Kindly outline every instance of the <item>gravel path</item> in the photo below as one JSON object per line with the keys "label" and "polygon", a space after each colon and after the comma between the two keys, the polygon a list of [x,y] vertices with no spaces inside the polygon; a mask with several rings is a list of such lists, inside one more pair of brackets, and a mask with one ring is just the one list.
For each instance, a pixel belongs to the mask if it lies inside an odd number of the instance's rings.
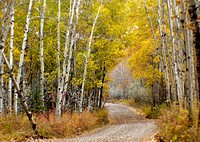
{"label": "gravel path", "polygon": [[154,142],[156,141],[152,139],[157,132],[157,127],[155,123],[152,120],[146,119],[136,113],[129,107],[121,104],[117,104],[107,103],[106,106],[108,108],[109,112],[109,116],[111,120],[111,125],[106,126],[97,130],[96,130],[89,134],[75,138],[67,139],[62,139],[56,141],[60,142]]}

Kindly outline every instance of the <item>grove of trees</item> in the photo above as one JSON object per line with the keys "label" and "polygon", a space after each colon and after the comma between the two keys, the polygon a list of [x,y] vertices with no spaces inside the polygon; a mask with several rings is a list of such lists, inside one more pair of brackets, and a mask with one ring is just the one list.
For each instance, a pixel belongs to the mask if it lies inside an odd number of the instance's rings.
{"label": "grove of trees", "polygon": [[124,56],[124,51],[127,45],[124,39],[121,35],[126,33],[127,26],[125,20],[131,11],[127,8],[128,4],[126,1],[119,2],[115,1],[88,1],[73,0],[67,1],[57,0],[52,0],[48,1],[44,0],[2,0],[0,3],[1,40],[0,38],[0,60],[1,72],[0,76],[1,80],[0,97],[0,113],[1,115],[26,113],[32,125],[33,129],[37,132],[36,124],[31,113],[47,113],[54,110],[58,118],[66,111],[79,111],[81,114],[84,109],[91,110],[102,107],[103,91],[106,81],[106,75]]}
{"label": "grove of trees", "polygon": [[[189,111],[188,118],[190,122],[189,127],[198,127],[200,124],[199,101],[200,97],[199,93],[200,83],[200,60],[199,1],[195,0],[146,0],[142,1],[132,0],[71,0],[67,1],[61,0],[1,0],[0,5],[0,106],[0,115],[16,115],[22,113],[26,113],[32,125],[33,129],[37,132],[36,124],[32,116],[32,112],[37,113],[47,113],[53,110],[58,119],[61,117],[62,113],[68,111],[72,112],[77,111],[82,113],[84,109],[93,110],[96,108],[101,108],[104,95],[108,93],[109,87],[115,91],[116,86],[122,89],[120,93],[124,95],[134,93],[134,86],[142,88],[143,93],[152,97],[152,105],[156,106],[165,102],[170,107],[174,104],[180,109],[184,109]],[[115,78],[115,83],[111,85],[107,85],[111,78]],[[133,87],[127,88],[130,84]],[[128,88],[130,92],[125,92]]]}

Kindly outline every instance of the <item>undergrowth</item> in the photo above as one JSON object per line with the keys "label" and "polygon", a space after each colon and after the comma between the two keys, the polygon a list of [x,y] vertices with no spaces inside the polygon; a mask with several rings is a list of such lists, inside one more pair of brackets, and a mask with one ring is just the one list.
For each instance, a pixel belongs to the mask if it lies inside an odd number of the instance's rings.
{"label": "undergrowth", "polygon": [[[173,106],[170,108],[166,109],[162,109],[162,112],[159,118],[160,121],[159,126],[160,130],[159,137],[161,139],[164,141],[170,141],[174,142],[178,141],[189,142],[198,142],[200,139],[200,134],[197,130],[196,126],[194,125],[193,127],[189,127],[188,111],[184,109],[180,109],[180,111],[177,106]],[[197,120],[194,116],[194,123],[196,123],[196,119]]]}
{"label": "undergrowth", "polygon": [[[34,115],[37,123],[40,136],[44,137],[45,138],[57,138],[72,137],[93,129],[99,127],[108,123],[108,112],[106,109],[103,109],[92,112],[84,111],[81,115],[78,113],[72,113],[74,114],[67,113],[63,114],[61,119],[57,120],[56,116],[55,118],[55,113],[49,113],[48,115],[40,114]],[[33,137],[34,135],[28,120],[26,116],[24,115],[18,115],[16,116],[6,116],[0,117],[0,141],[24,141],[30,137]]]}

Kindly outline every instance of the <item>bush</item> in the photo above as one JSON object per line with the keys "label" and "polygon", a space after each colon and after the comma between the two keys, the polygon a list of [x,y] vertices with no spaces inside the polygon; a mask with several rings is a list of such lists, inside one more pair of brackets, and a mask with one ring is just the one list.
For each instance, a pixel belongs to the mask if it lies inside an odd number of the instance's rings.
{"label": "bush", "polygon": [[[80,134],[86,131],[88,131],[108,123],[108,111],[104,109],[103,109],[92,112],[86,111],[84,111],[81,115],[78,113],[67,113],[63,114],[61,119],[57,120],[57,119],[54,112],[51,112],[51,113],[47,115],[41,114],[36,115],[36,121],[40,136],[44,137],[45,138],[57,138],[72,137]],[[27,118],[25,115],[19,115],[17,116],[10,116],[0,117],[0,141],[13,141],[11,140],[20,141],[24,141],[31,136],[34,137],[34,134]]]}
{"label": "bush", "polygon": [[183,109],[180,110],[176,107],[178,106],[174,106],[170,109],[168,109],[162,110],[162,112],[160,117],[160,121],[161,121],[159,125],[160,129],[160,132],[159,137],[165,141],[181,141],[188,142],[197,141],[197,138],[200,137],[200,135],[197,134],[197,130],[194,128],[189,128],[188,125],[189,121],[188,116],[188,111]]}
{"label": "bush", "polygon": [[17,116],[8,116],[0,117],[0,141],[7,141],[16,140],[16,139],[20,141],[24,138],[33,135],[32,129],[30,124],[29,123],[28,119],[23,115],[19,115]]}
{"label": "bush", "polygon": [[97,120],[98,124],[103,125],[107,124],[108,122],[109,124],[108,114],[108,110],[106,109],[101,109],[97,111],[96,110],[95,117],[96,117],[99,119]]}

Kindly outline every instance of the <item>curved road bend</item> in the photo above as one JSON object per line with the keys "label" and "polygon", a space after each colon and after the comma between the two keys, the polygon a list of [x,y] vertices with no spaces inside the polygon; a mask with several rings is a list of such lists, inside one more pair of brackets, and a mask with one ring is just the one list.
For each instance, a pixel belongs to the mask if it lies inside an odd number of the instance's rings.
{"label": "curved road bend", "polygon": [[62,142],[156,142],[153,138],[155,134],[156,134],[158,130],[157,126],[152,120],[146,119],[143,117],[133,112],[131,108],[127,106],[121,104],[117,104],[107,103],[106,106],[108,108],[109,112],[109,116],[112,120],[111,125],[109,125],[94,131],[92,133],[81,136],[75,138],[67,139],[61,139],[55,141]]}

